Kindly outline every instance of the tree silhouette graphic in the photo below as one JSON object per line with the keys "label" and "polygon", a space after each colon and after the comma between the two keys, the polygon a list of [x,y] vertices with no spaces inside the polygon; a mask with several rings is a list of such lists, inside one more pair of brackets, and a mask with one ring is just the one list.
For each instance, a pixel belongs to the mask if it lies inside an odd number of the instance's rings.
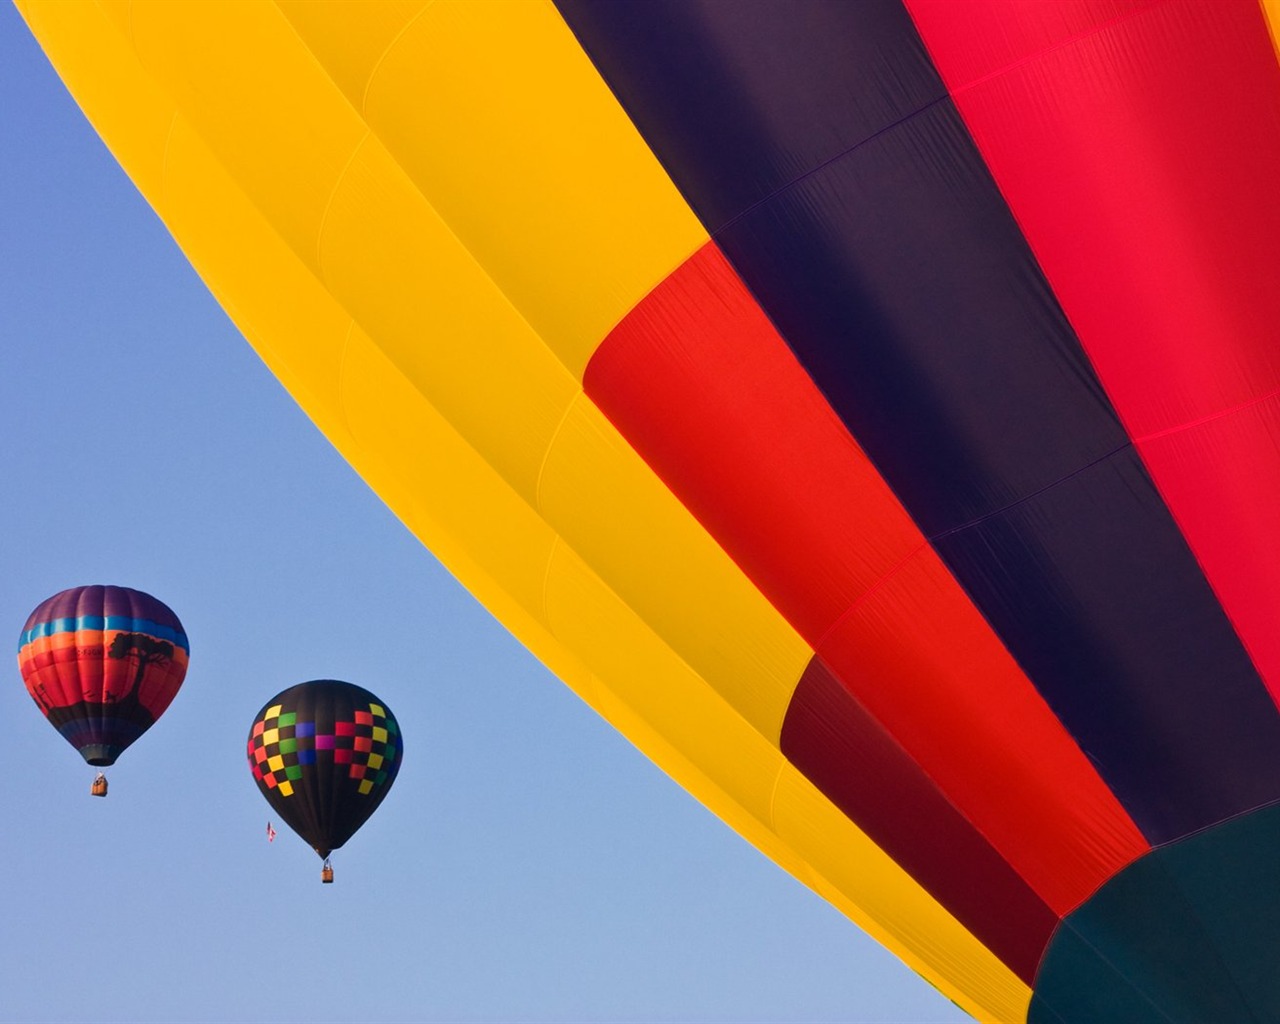
{"label": "tree silhouette graphic", "polygon": [[140,705],[140,687],[148,666],[162,664],[171,660],[174,652],[173,644],[167,641],[159,640],[141,633],[119,633],[113,639],[106,656],[117,661],[136,656],[138,665],[130,690],[116,705],[135,704]]}

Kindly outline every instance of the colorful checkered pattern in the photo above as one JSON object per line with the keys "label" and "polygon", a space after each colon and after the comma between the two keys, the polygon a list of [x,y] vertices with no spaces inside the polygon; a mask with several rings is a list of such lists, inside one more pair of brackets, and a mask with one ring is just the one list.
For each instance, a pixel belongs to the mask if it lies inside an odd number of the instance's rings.
{"label": "colorful checkered pattern", "polygon": [[318,733],[315,721],[298,721],[297,712],[284,712],[281,704],[272,705],[254,725],[248,744],[248,755],[254,777],[269,789],[277,790],[281,796],[292,796],[294,783],[302,778],[305,767],[323,758],[331,758],[334,765],[348,765],[348,777],[358,781],[358,792],[367,795],[386,782],[400,748],[398,724],[379,704],[369,703],[366,710],[356,710],[352,721],[336,721],[333,733]]}

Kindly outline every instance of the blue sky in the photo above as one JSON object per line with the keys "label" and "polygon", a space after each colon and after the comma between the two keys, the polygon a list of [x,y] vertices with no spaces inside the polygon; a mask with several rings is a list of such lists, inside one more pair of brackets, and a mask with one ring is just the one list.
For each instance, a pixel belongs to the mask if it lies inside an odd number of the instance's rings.
{"label": "blue sky", "polygon": [[[685,1021],[951,1022],[969,1019],[825,903],[724,827],[599,719],[494,622],[393,517],[312,426],[237,333],[75,107],[12,7],[0,4],[0,418],[0,477],[8,484],[0,512],[0,618],[13,641],[36,603],[70,585],[111,582],[150,591],[178,612],[192,641],[188,681],[165,717],[110,770],[110,798],[89,798],[92,772],[43,720],[22,686],[13,657],[0,704],[7,742],[0,746],[0,1021]],[[273,845],[264,836],[270,810],[253,785],[244,757],[245,736],[259,706],[286,685],[323,676],[350,679],[380,694],[398,716],[407,737],[404,767],[380,811],[334,859],[337,884],[321,887],[316,855],[282,826]]]}

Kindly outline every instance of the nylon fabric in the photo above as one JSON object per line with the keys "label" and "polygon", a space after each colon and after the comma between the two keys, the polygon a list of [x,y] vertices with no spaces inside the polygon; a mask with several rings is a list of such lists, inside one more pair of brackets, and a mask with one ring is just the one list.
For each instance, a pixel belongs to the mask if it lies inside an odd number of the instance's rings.
{"label": "nylon fabric", "polygon": [[[856,819],[903,858],[936,861],[930,888],[945,903],[983,889],[966,872],[983,869],[990,842],[1045,902],[1063,914],[1148,846],[1093,768],[976,611],[813,385],[715,246],[709,245],[638,305],[606,339],[587,368],[587,392],[711,533],[822,657],[827,666],[910,755],[887,751],[873,769],[846,767],[838,780],[829,765],[848,758],[811,748],[825,733],[791,728],[791,717],[810,714],[803,684],[788,709],[792,761],[823,766],[825,780],[863,807]],[[955,843],[928,839],[929,808],[937,808],[951,829],[951,805],[879,798],[888,785],[915,785],[914,772],[923,771],[980,834],[971,865]],[[1006,901],[992,900],[978,908],[988,917],[1003,917]]]}
{"label": "nylon fabric", "polygon": [[[741,15],[710,4],[599,5],[563,0],[567,20],[771,321],[982,614],[1152,843],[1164,842],[1258,805],[1280,792],[1280,719],[1246,650],[1142,462],[954,102],[926,86],[932,68],[912,26],[877,2],[809,7],[805,18],[792,18],[789,6],[756,5]],[[766,198],[733,211],[722,208],[718,181],[766,175],[790,141],[789,129],[750,115],[756,96],[780,94],[769,107],[805,108],[815,136],[838,135],[845,147],[838,156],[801,169]],[[1198,227],[1204,218],[1178,217],[1191,191],[1151,189],[1149,166],[1176,166],[1180,156],[1167,148],[1136,164],[1126,189],[1171,224]],[[1222,40],[1236,39],[1235,15],[1209,31],[1215,8],[1166,5],[1171,31],[1152,33],[1160,47],[1199,46],[1195,26]],[[1104,110],[1052,137],[1060,142],[1104,122],[1144,140],[1159,133],[1132,127],[1148,106],[1139,101],[1119,117]],[[869,121],[844,96],[902,92],[893,123]],[[1045,166],[1028,189],[1072,231],[1075,208],[1046,184],[1060,168]],[[686,112],[736,102],[720,119],[739,128],[707,145]],[[1262,183],[1254,180],[1260,161],[1240,178],[1247,187],[1218,211],[1242,224]],[[1037,134],[1038,111],[1019,108],[1007,140],[1012,151]],[[1105,206],[1105,219],[1146,252],[1150,241],[1119,206]],[[899,74],[886,76],[855,56],[874,44],[875,51],[902,55]],[[1111,182],[1106,147],[1082,182]],[[963,5],[944,6],[952,22],[974,32]],[[645,45],[655,31],[680,41],[666,48]],[[1172,61],[1152,76],[1158,84],[1181,73]],[[1119,60],[1115,75],[1136,75],[1137,60]],[[1097,262],[1084,259],[1081,281],[1097,279]],[[1265,277],[1276,259],[1253,262],[1251,273]],[[1248,322],[1258,314],[1248,307],[1225,314]],[[1155,14],[1143,13],[1113,23],[1132,26]],[[999,4],[985,30],[998,34]],[[1239,8],[1260,27],[1256,7]],[[1230,130],[1247,139],[1236,114]],[[1039,6],[1016,8],[1033,20]],[[789,47],[771,49],[780,33]]]}
{"label": "nylon fabric", "polygon": [[360,28],[378,42],[364,50],[359,72],[350,68],[352,27],[342,9],[323,4],[283,4],[283,12],[312,52],[339,83],[368,126],[492,280],[577,381],[594,347],[622,315],[708,237],[605,87],[550,4],[425,3],[410,17],[410,5],[378,11],[404,21],[392,39],[391,25]]}
{"label": "nylon fabric", "polygon": [[[962,19],[950,4],[911,0],[908,5],[955,96],[959,109],[1173,515],[1274,700],[1280,696],[1280,590],[1273,568],[1280,560],[1280,539],[1273,527],[1275,494],[1280,493],[1280,408],[1280,350],[1274,341],[1280,298],[1273,270],[1280,258],[1280,208],[1274,200],[1276,167],[1280,165],[1280,69],[1265,13],[1274,21],[1276,5],[1168,3],[1132,5],[1121,18],[1083,4],[1058,5],[1073,21],[1051,36],[1032,32],[1032,11],[999,4],[966,4]],[[989,54],[983,43],[997,24],[1008,48]],[[1272,781],[1248,806],[1275,794]]]}
{"label": "nylon fabric", "polygon": [[921,768],[896,743],[821,661],[814,659],[800,682],[782,737],[783,751],[792,763],[899,863],[1028,984],[1034,980],[1036,969],[1059,918],[952,804]]}
{"label": "nylon fabric", "polygon": [[1119,874],[1065,921],[1045,958],[1028,1018],[1035,1024],[1056,1021],[1095,1021],[1101,1024],[1200,1024],[1207,1021],[1268,1023],[1280,1016],[1280,988],[1274,966],[1280,951],[1280,902],[1276,898],[1274,852],[1280,840],[1280,808],[1274,804],[1155,851]]}
{"label": "nylon fabric", "polygon": [[[522,470],[509,481],[424,396],[436,382],[410,378],[386,353],[396,347],[364,329],[368,313],[353,318],[349,296],[334,296],[329,276],[350,283],[361,273],[329,248],[343,231],[359,231],[340,204],[380,195],[412,196],[377,150],[382,142],[348,117],[352,106],[336,87],[317,79],[315,57],[294,51],[275,57],[270,47],[298,47],[297,33],[246,21],[277,17],[268,4],[124,10],[129,28],[162,78],[211,73],[210,61],[244,62],[244,51],[273,81],[245,110],[254,115],[279,102],[309,125],[321,107],[345,123],[319,132],[315,163],[269,143],[257,156],[240,152],[230,107],[177,81],[181,115],[161,85],[138,72],[124,34],[106,26],[98,9],[24,4],[21,9],[96,124],[128,123],[137,91],[164,122],[145,132],[133,125],[109,141],[126,167],[163,168],[148,193],[210,286],[281,379],[367,480],[470,588],[551,666],[700,798],[782,864],[833,898],[951,996],[985,1018],[1008,1020],[1025,1011],[1030,991],[805,781],[792,777],[780,753],[635,614],[635,610],[580,560],[571,544],[533,510],[543,466],[509,455]],[[680,704],[650,704],[652,678],[629,672],[638,635],[646,636],[667,677],[688,679]],[[591,610],[606,626],[572,638],[588,655],[573,653],[557,634]],[[740,737],[749,747],[724,763],[703,736]],[[302,187],[291,199],[284,183],[300,172],[328,179],[328,187]],[[93,53],[90,63],[126,66],[100,79],[75,61],[76,51]],[[440,257],[466,263],[471,257],[457,242]],[[619,320],[635,295],[613,295]],[[673,246],[676,262],[691,250],[686,236]],[[193,47],[207,49],[192,63],[177,55]],[[532,346],[546,342],[526,326],[519,329]],[[864,905],[878,915],[897,905],[882,924],[870,919]],[[585,595],[581,609],[565,597],[577,588]],[[738,762],[766,766],[759,773],[739,770]],[[733,635],[731,624],[709,630],[710,635]],[[668,265],[647,272],[655,281],[672,268]],[[273,172],[264,167],[269,155],[282,161]],[[166,23],[137,24],[156,12]],[[775,818],[773,827],[761,823],[764,807]],[[604,91],[594,77],[582,89]],[[335,182],[352,191],[334,198]],[[574,130],[571,110],[560,130]],[[243,83],[227,91],[244,99]],[[422,224],[420,208],[406,214]]]}

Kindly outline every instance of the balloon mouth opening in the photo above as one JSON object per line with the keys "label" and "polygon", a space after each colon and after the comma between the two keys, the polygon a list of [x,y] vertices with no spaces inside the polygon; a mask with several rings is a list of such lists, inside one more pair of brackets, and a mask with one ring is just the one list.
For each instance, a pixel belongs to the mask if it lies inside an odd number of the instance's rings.
{"label": "balloon mouth opening", "polygon": [[119,752],[108,745],[91,745],[81,748],[81,753],[84,759],[91,767],[106,767],[114,764]]}

